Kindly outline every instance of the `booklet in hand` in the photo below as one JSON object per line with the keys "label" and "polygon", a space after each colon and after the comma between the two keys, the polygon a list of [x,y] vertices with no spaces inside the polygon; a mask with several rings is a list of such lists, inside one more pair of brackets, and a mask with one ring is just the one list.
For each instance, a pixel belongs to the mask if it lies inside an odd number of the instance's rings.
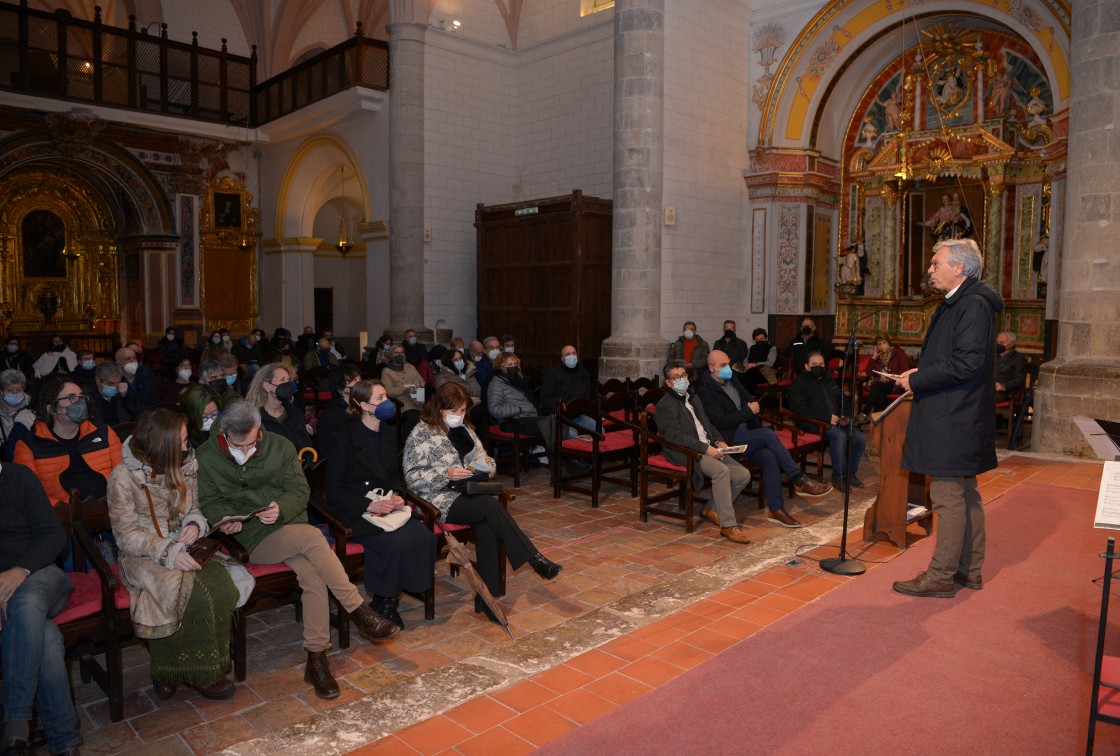
{"label": "booklet in hand", "polygon": [[257,509],[249,513],[242,515],[229,515],[223,518],[210,527],[210,529],[197,540],[201,540],[209,537],[217,531],[224,525],[233,522],[243,522],[268,509],[268,506]]}
{"label": "booklet in hand", "polygon": [[729,446],[722,450],[725,455],[736,455],[745,453],[748,447],[748,444],[740,444],[742,445]]}
{"label": "booklet in hand", "polygon": [[901,380],[903,376],[879,370],[875,370],[874,372],[882,377],[897,381]]}

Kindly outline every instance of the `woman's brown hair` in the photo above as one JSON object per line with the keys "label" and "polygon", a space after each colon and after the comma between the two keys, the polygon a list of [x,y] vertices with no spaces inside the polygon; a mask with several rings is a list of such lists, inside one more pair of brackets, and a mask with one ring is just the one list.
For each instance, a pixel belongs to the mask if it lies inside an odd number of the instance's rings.
{"label": "woman's brown hair", "polygon": [[136,459],[152,468],[153,476],[163,475],[165,487],[178,493],[178,504],[187,501],[187,490],[186,481],[182,474],[182,443],[181,430],[187,423],[186,417],[178,408],[164,407],[155,407],[144,412],[139,418],[130,442],[131,452]]}
{"label": "woman's brown hair", "polygon": [[[347,417],[352,420],[360,418],[363,412],[360,407],[360,402],[372,403],[371,398],[376,387],[385,385],[380,380],[374,379],[364,379],[355,384],[350,390],[350,394],[349,403],[346,410]],[[385,401],[391,401],[387,397]]]}
{"label": "woman's brown hair", "polygon": [[430,427],[435,433],[446,433],[446,428],[442,415],[442,411],[455,409],[461,406],[465,406],[467,410],[464,417],[464,427],[473,428],[469,411],[473,405],[468,390],[458,383],[449,382],[438,388],[425,405],[421,413],[421,421]]}

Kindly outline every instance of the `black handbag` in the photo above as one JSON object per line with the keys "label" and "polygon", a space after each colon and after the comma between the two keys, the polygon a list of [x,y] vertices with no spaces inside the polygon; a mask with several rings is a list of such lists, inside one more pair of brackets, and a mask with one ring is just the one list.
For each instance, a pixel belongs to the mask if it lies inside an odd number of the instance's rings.
{"label": "black handbag", "polygon": [[460,494],[471,495],[492,495],[496,496],[500,494],[502,490],[501,483],[489,480],[489,474],[485,472],[476,472],[469,478],[452,481],[451,488]]}

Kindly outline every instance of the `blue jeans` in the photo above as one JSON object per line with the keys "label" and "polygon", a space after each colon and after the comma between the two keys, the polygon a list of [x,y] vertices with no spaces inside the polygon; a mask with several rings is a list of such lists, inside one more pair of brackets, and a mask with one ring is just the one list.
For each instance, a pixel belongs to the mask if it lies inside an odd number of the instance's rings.
{"label": "blue jeans", "polygon": [[59,753],[79,744],[78,719],[71,695],[61,631],[49,618],[59,614],[65,607],[73,586],[64,573],[53,564],[31,574],[17,590],[9,602],[0,635],[3,669],[3,704],[5,721],[31,721],[33,703],[45,728],[47,746],[52,753]]}
{"label": "blue jeans", "polygon": [[793,460],[788,451],[772,430],[768,428],[750,430],[740,427],[735,433],[732,441],[734,445],[747,444],[746,458],[761,466],[763,485],[766,493],[768,508],[773,512],[784,508],[781,478],[782,472],[792,481],[802,475],[800,468]]}
{"label": "blue jeans", "polygon": [[834,478],[840,477],[858,472],[866,443],[865,439],[858,427],[853,428],[852,445],[852,469],[848,472],[847,465],[847,444],[849,428],[836,425],[829,428],[824,435],[829,444]]}
{"label": "blue jeans", "polygon": [[[579,415],[571,418],[571,422],[580,428],[594,432],[596,429],[596,419],[585,415]],[[578,430],[569,426],[565,426],[565,439],[572,439],[579,435]]]}

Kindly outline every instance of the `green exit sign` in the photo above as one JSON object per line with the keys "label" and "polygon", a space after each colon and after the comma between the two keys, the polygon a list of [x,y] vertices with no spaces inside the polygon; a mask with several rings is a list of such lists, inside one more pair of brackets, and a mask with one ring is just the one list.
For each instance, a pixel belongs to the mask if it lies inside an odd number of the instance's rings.
{"label": "green exit sign", "polygon": [[540,208],[536,207],[528,207],[515,210],[515,216],[523,216],[534,215],[538,213]]}

